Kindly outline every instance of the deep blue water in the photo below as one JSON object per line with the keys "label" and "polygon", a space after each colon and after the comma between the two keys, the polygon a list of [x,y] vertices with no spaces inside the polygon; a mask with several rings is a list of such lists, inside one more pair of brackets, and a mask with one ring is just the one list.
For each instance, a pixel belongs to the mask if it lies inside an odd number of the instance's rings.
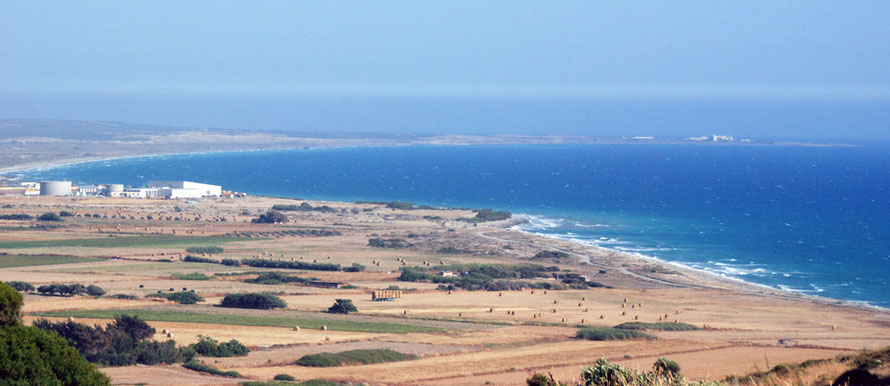
{"label": "deep blue water", "polygon": [[150,179],[184,179],[223,185],[227,189],[255,194],[333,200],[402,200],[421,204],[502,209],[524,214],[532,220],[527,230],[680,263],[756,283],[823,296],[890,307],[890,161],[890,148],[885,146],[815,147],[605,145],[585,146],[553,146],[348,148],[161,156],[88,163],[25,172],[27,179],[69,179],[78,183],[120,183],[139,185]]}

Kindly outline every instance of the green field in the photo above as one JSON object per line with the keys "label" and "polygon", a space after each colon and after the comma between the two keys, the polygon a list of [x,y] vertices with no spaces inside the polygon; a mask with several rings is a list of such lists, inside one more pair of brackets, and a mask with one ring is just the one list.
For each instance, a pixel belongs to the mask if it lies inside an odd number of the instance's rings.
{"label": "green field", "polygon": [[155,235],[153,236],[111,237],[103,238],[74,239],[52,240],[20,241],[12,241],[0,242],[0,248],[14,249],[21,248],[66,247],[82,247],[105,248],[150,246],[185,245],[201,245],[244,240],[236,237],[205,236],[187,236]]}
{"label": "green field", "polygon": [[122,314],[135,315],[147,321],[155,321],[197,323],[220,324],[247,326],[290,327],[298,326],[302,328],[318,329],[324,324],[329,330],[376,333],[404,333],[427,332],[440,332],[445,330],[438,328],[404,324],[371,322],[303,317],[250,316],[246,315],[215,314],[174,311],[144,310],[136,309],[118,310],[103,310],[61,311],[34,314],[40,316],[113,319],[115,315]]}
{"label": "green field", "polygon": [[69,256],[47,255],[0,255],[0,268],[5,268],[27,266],[78,263],[100,261],[103,259],[95,258]]}

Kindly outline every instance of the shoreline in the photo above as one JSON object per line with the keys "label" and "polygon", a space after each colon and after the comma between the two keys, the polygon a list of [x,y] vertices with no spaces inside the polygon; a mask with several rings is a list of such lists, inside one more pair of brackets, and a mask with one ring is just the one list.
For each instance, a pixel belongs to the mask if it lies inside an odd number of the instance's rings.
{"label": "shoreline", "polygon": [[[527,230],[518,228],[522,224],[511,224],[506,227],[490,224],[500,229],[543,239],[568,243],[580,248],[598,251],[602,254],[618,255],[627,260],[657,265],[671,270],[680,271],[684,278],[693,283],[684,283],[643,275],[646,279],[687,288],[725,289],[742,293],[755,294],[795,300],[806,300],[828,305],[853,307],[875,311],[890,312],[890,308],[879,307],[868,302],[833,298],[802,293],[791,290],[753,282],[666,260],[642,254],[636,254],[591,244],[569,238]],[[66,158],[50,161],[19,165],[0,169],[0,176],[13,177],[8,175],[38,169],[47,169],[93,162],[113,161],[117,160],[173,156],[274,151],[284,151],[306,149],[331,149],[363,146],[332,146],[317,145],[313,146],[295,146],[279,148],[260,148],[215,150],[127,155],[106,157]],[[590,256],[572,252],[571,254],[587,258],[586,262],[582,260],[581,264],[607,266],[614,269],[619,267],[593,263]],[[394,144],[386,145],[376,144],[365,147],[387,147],[412,146],[409,144]],[[311,201],[322,201],[346,203],[350,202],[316,198]],[[296,199],[292,197],[275,197],[263,195],[257,197]],[[523,214],[513,213],[515,217],[522,218]],[[721,285],[714,286],[715,282]]]}
{"label": "shoreline", "polygon": [[[515,232],[533,237],[567,243],[586,249],[596,250],[606,254],[619,255],[626,259],[654,264],[681,272],[684,277],[694,283],[685,283],[642,275],[640,275],[650,280],[665,281],[679,287],[686,288],[718,289],[747,294],[753,294],[784,299],[808,301],[825,305],[851,307],[890,314],[890,309],[871,304],[867,302],[839,299],[802,293],[758,283],[748,281],[738,278],[726,276],[703,269],[695,268],[679,263],[641,254],[637,255],[618,250],[595,245],[590,245],[579,241],[542,233],[521,229],[521,224],[510,224],[503,230]],[[591,262],[587,256],[569,250],[557,249],[580,257],[587,257],[587,262],[582,258],[578,264],[596,266],[603,265]],[[714,286],[715,283],[727,286]],[[611,265],[612,269],[618,268]]]}

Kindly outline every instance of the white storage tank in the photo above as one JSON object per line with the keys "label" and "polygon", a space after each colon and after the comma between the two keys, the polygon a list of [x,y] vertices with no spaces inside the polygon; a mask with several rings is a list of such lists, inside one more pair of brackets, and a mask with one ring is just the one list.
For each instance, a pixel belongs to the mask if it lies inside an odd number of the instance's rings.
{"label": "white storage tank", "polygon": [[42,181],[40,184],[40,196],[69,196],[72,192],[72,185],[71,181]]}
{"label": "white storage tank", "polygon": [[124,186],[121,184],[109,184],[108,183],[107,188],[106,196],[111,197],[119,197],[124,190]]}

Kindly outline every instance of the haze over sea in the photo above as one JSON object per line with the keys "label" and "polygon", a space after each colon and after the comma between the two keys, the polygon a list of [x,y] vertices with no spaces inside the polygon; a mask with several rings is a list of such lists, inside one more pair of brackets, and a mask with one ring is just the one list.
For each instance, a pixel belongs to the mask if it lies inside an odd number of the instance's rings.
{"label": "haze over sea", "polygon": [[545,235],[675,262],[734,278],[793,291],[890,307],[890,150],[886,145],[847,147],[797,147],[661,145],[554,145],[550,146],[429,146],[262,151],[158,156],[83,163],[23,172],[27,179],[69,179],[77,183],[121,183],[138,186],[153,179],[182,179],[223,185],[226,189],[260,195],[332,200],[395,200],[450,207],[492,208],[511,211],[531,220],[521,228]]}

